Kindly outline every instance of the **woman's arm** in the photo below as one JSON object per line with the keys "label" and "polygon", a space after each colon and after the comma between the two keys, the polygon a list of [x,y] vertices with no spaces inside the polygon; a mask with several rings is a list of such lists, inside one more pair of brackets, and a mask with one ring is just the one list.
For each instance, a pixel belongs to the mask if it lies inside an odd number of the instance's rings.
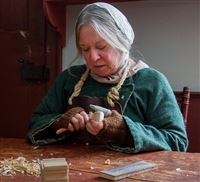
{"label": "woman's arm", "polygon": [[60,140],[51,129],[50,125],[55,122],[57,118],[59,118],[62,113],[64,112],[64,108],[66,107],[66,95],[64,91],[64,87],[66,83],[66,75],[64,72],[58,76],[54,84],[42,101],[36,109],[31,118],[31,120],[29,124],[28,137],[29,141],[33,143],[34,144],[41,145],[51,143],[53,143],[59,140]]}
{"label": "woman's arm", "polygon": [[182,151],[186,151],[188,146],[188,141],[186,131],[184,125],[182,113],[181,113],[175,97],[171,88],[167,80],[161,73],[150,70],[150,71],[145,77],[144,75],[139,79],[135,82],[135,90],[128,103],[123,117],[125,122],[128,127],[134,142],[134,147],[121,147],[115,143],[108,145],[113,149],[118,150],[123,152],[136,153],[145,151],[166,150]]}

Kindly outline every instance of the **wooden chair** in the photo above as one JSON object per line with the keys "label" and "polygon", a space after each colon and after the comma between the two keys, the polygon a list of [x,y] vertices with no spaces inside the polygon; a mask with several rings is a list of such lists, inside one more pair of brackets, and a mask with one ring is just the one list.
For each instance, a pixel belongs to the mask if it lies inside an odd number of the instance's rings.
{"label": "wooden chair", "polygon": [[186,86],[185,86],[182,91],[183,92],[179,92],[175,93],[178,103],[180,107],[180,109],[183,115],[185,127],[187,126],[188,114],[189,109],[190,97],[190,88]]}

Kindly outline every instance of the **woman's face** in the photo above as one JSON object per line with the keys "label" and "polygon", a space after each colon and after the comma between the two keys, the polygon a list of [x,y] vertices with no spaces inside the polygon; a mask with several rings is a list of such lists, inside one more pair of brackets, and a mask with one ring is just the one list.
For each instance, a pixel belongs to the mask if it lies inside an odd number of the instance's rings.
{"label": "woman's face", "polygon": [[119,67],[121,63],[121,55],[119,50],[111,47],[105,40],[100,37],[90,25],[84,25],[80,28],[79,37],[79,45],[81,49],[82,54],[84,57],[87,65],[91,71],[93,73],[100,76],[105,77],[110,75],[116,72]]}

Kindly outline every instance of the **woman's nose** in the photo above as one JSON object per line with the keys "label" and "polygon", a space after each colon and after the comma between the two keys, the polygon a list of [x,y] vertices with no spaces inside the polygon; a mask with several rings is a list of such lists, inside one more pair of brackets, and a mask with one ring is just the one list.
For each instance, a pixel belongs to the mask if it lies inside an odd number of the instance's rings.
{"label": "woman's nose", "polygon": [[94,61],[94,62],[98,60],[100,56],[99,55],[98,51],[94,49],[91,49],[90,52],[90,60]]}

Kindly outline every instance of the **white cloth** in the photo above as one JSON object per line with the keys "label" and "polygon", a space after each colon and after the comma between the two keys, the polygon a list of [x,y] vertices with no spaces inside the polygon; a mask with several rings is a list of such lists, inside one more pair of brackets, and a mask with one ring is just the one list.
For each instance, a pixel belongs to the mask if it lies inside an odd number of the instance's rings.
{"label": "white cloth", "polygon": [[125,69],[129,62],[130,62],[130,69],[129,69],[127,77],[130,77],[137,73],[138,71],[142,69],[150,67],[147,64],[140,60],[136,63],[136,62],[130,59],[129,60],[125,62],[121,68],[119,68],[119,70],[114,74],[107,77],[101,77],[95,74],[91,73],[89,74],[93,77],[92,78],[101,83],[116,84],[119,82],[122,76]]}

